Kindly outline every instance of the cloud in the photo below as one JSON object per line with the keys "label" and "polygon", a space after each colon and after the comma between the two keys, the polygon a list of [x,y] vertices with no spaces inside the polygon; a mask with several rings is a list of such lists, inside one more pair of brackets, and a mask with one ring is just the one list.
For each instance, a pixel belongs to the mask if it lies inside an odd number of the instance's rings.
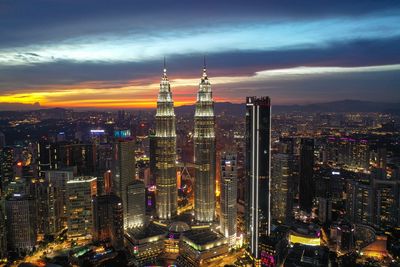
{"label": "cloud", "polygon": [[[214,78],[216,98],[236,101],[246,94],[264,94],[269,92],[283,101],[292,101],[284,92],[303,102],[311,99],[336,97],[331,91],[349,90],[347,94],[362,97],[374,96],[387,99],[385,94],[375,95],[373,88],[378,88],[398,99],[398,79],[392,77],[399,71],[381,69],[372,73],[357,67],[394,65],[400,63],[400,27],[400,2],[383,0],[346,1],[302,1],[298,3],[289,0],[255,1],[249,4],[240,0],[224,1],[204,1],[185,3],[177,1],[120,1],[111,5],[109,1],[102,0],[74,1],[61,0],[55,1],[41,0],[34,2],[2,1],[0,7],[0,98],[8,97],[16,101],[18,97],[55,105],[78,105],[76,92],[81,90],[83,103],[90,105],[119,105],[140,104],[136,99],[148,104],[157,90],[163,56],[167,56],[168,69],[171,79],[181,79],[183,85],[175,89],[177,100],[183,103],[195,92],[203,55],[207,55],[210,76]],[[261,75],[264,70],[269,75],[285,71],[285,77],[251,80]],[[300,66],[313,67],[338,67],[334,68],[322,68],[323,72],[316,73],[316,68],[295,68]],[[111,100],[107,102],[98,94],[99,90]],[[342,67],[355,67],[347,74]],[[221,77],[230,82],[217,82]],[[314,73],[297,73],[310,70]],[[149,91],[143,94],[141,87]],[[287,70],[298,72],[292,75]],[[378,79],[370,81],[369,76]]]}
{"label": "cloud", "polygon": [[[350,42],[335,42],[318,48],[295,49],[272,51],[245,51],[223,52],[208,55],[207,59],[209,72],[212,77],[221,76],[250,76],[261,70],[280,69],[291,68],[301,66],[326,66],[349,67],[387,65],[400,64],[400,49],[398,45],[400,38],[392,38],[379,40],[358,40]],[[141,63],[129,62],[115,63],[93,62],[79,63],[71,61],[63,61],[52,63],[36,65],[6,67],[0,68],[0,90],[4,93],[19,90],[24,91],[57,89],[58,88],[63,90],[72,87],[86,87],[102,89],[124,87],[131,85],[144,85],[158,81],[161,74],[162,64],[162,58]],[[188,55],[167,57],[168,73],[171,78],[196,78],[200,76],[202,61],[202,55]]]}
{"label": "cloud", "polygon": [[[400,97],[396,92],[397,88],[392,84],[400,84],[400,64],[393,65],[362,67],[301,67],[273,70],[266,70],[260,71],[250,76],[240,76],[230,77],[218,76],[210,77],[214,93],[214,98],[218,101],[225,101],[242,102],[246,95],[270,95],[277,104],[320,102],[326,100],[340,100],[346,98],[353,98],[365,100],[398,101]],[[40,102],[43,106],[52,107],[107,107],[112,108],[131,107],[155,107],[158,88],[158,84],[155,82],[136,86],[129,85],[118,87],[111,87],[99,93],[99,89],[91,88],[89,84],[83,84],[74,87],[61,89],[57,91],[48,91],[10,94],[3,97],[4,101],[11,102],[29,103]],[[198,83],[200,79],[196,78],[181,78],[171,79],[174,100],[176,105],[190,104],[194,102]]]}
{"label": "cloud", "polygon": [[0,49],[0,65],[7,66],[47,63],[61,61],[88,62],[106,62],[110,63],[123,62],[144,62],[167,56],[208,53],[216,53],[238,51],[276,51],[294,49],[319,48],[334,42],[339,42],[345,40],[350,41],[360,39],[374,39],[391,38],[400,36],[400,30],[397,26],[400,22],[398,15],[379,17],[365,17],[354,19],[333,18],[318,20],[290,22],[288,21],[276,23],[260,22],[253,24],[248,23],[233,25],[217,25],[211,28],[202,26],[188,30],[176,30],[148,32],[122,32],[110,34],[105,33],[92,36],[84,36],[46,44],[36,44]]}

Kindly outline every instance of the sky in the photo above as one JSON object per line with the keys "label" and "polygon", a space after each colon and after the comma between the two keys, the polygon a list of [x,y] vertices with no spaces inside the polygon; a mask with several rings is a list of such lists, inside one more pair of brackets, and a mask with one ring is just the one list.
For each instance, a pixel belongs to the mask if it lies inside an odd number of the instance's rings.
{"label": "sky", "polygon": [[91,0],[80,1],[61,0],[0,0],[0,107],[17,107],[21,104],[51,107],[86,108],[151,108],[155,107],[165,57],[175,105],[194,104],[203,66],[203,57],[206,56],[207,71],[216,101],[244,102],[246,96],[271,96],[273,105],[303,104],[350,99],[385,102],[400,102],[400,1],[396,0],[339,0],[335,1],[279,0],[245,1],[241,0],[219,1],[171,1],[167,0],[127,1]]}

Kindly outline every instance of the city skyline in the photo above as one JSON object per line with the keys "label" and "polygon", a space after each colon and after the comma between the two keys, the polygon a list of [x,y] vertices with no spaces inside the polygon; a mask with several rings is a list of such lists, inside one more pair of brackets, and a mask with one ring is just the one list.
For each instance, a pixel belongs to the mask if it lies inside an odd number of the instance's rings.
{"label": "city skyline", "polygon": [[286,0],[174,1],[88,0],[84,1],[52,0],[20,1],[0,1],[0,266],[78,266],[277,267],[320,266],[400,267],[400,26],[400,2],[391,0],[336,1],[316,0],[290,1]]}
{"label": "city skyline", "polygon": [[268,95],[274,100],[274,104],[303,104],[348,99],[372,100],[383,102],[399,102],[398,85],[400,81],[400,52],[397,44],[400,37],[399,24],[400,4],[389,1],[364,1],[360,3],[341,1],[330,3],[307,1],[295,7],[279,1],[256,1],[250,5],[235,1],[227,3],[213,3],[205,1],[188,6],[173,2],[162,2],[153,4],[121,2],[110,9],[106,2],[71,3],[66,1],[51,2],[44,1],[33,4],[2,3],[1,25],[11,25],[0,28],[1,39],[0,44],[0,104],[11,103],[39,104],[43,107],[90,108],[156,108],[153,99],[157,96],[159,71],[162,67],[162,57],[166,57],[176,107],[194,103],[198,76],[201,72],[202,58],[206,54],[209,74],[213,77],[214,98],[216,102],[243,103],[246,95]]}

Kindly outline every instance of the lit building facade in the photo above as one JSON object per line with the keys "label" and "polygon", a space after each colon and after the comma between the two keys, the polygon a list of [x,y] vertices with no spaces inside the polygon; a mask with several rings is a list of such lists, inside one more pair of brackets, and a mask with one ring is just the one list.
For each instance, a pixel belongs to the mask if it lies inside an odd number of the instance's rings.
{"label": "lit building facade", "polygon": [[368,169],[369,165],[370,154],[369,147],[367,140],[362,139],[358,139],[347,137],[338,138],[330,137],[327,142],[327,152],[328,160],[335,164],[340,165],[346,168],[355,169]]}
{"label": "lit building facade", "polygon": [[246,222],[247,234],[249,241],[249,250],[254,258],[260,259],[260,250],[259,241],[264,236],[269,236],[271,229],[271,191],[271,159],[270,155],[271,147],[271,102],[269,97],[246,97],[246,178],[247,182],[246,199]]}
{"label": "lit building facade", "polygon": [[228,253],[228,242],[226,238],[221,235],[214,232],[208,229],[204,230],[190,230],[184,233],[183,234],[180,239],[179,252],[179,256],[176,261],[178,266],[192,267],[203,266],[208,266],[212,265],[212,261],[217,258],[222,257]]}
{"label": "lit building facade", "polygon": [[235,245],[236,241],[237,225],[237,155],[234,153],[230,153],[224,152],[221,156],[221,181],[220,185],[221,189],[220,202],[221,211],[220,214],[220,221],[221,233],[229,240],[229,244],[231,247]]}
{"label": "lit building facade", "polygon": [[127,188],[128,184],[134,180],[135,176],[135,145],[134,141],[128,140],[118,140],[115,144],[114,148],[113,165],[114,165],[113,169],[112,190],[115,194],[121,198],[123,207],[124,215],[124,228],[128,228],[127,215]]}
{"label": "lit building facade", "polygon": [[139,180],[135,180],[128,185],[127,192],[127,220],[126,218],[128,228],[137,227],[143,226],[145,222],[145,218],[146,212],[145,202],[146,198],[145,199],[146,190],[143,182]]}
{"label": "lit building facade", "polygon": [[7,222],[7,236],[8,246],[10,250],[15,252],[18,254],[31,252],[34,248],[36,244],[37,237],[36,224],[36,204],[34,199],[28,196],[23,195],[19,194],[15,194],[7,199],[5,203]]}
{"label": "lit building facade", "polygon": [[59,204],[61,210],[54,210],[54,213],[60,212],[59,216],[60,216],[61,223],[62,227],[67,225],[67,216],[68,218],[67,211],[67,181],[73,180],[74,174],[73,170],[50,170],[45,172],[45,181],[55,189],[53,189],[57,194],[55,202]]}
{"label": "lit building facade", "polygon": [[382,177],[377,178],[373,174],[380,169],[376,170],[373,170],[371,176],[371,182],[369,183],[358,181],[348,181],[346,190],[347,196],[346,207],[349,220],[354,223],[361,223],[371,225],[379,229],[384,230],[390,227],[396,227],[400,222],[400,181],[396,180],[386,179],[386,174]]}
{"label": "lit building facade", "polygon": [[373,191],[370,185],[368,184],[356,181],[349,181],[346,188],[347,198],[346,204],[347,212],[348,217],[351,222],[357,223],[368,224],[372,224],[374,203]]}
{"label": "lit building facade", "polygon": [[307,212],[311,212],[313,204],[313,200],[315,195],[314,176],[313,178],[314,172],[313,168],[314,166],[314,139],[308,138],[301,138],[300,159],[300,170],[299,174],[300,178],[299,187],[299,199],[300,209]]}
{"label": "lit building facade", "polygon": [[119,249],[123,248],[124,241],[123,218],[123,211],[122,202],[120,198],[114,194],[107,194],[109,195],[96,196],[93,200],[93,240],[98,241],[102,241],[109,242],[114,248]]}
{"label": "lit building facade", "polygon": [[33,184],[35,191],[35,195],[37,210],[37,218],[38,234],[47,235],[55,235],[62,229],[63,225],[63,212],[64,212],[62,204],[62,192],[60,188],[54,186],[46,181],[42,180],[39,180]]}
{"label": "lit building facade", "polygon": [[387,227],[395,227],[399,225],[400,221],[400,181],[392,180],[373,180],[374,200],[374,225],[379,228],[384,229]]}
{"label": "lit building facade", "polygon": [[156,160],[156,205],[156,211],[158,218],[165,220],[169,220],[177,214],[177,196],[176,173],[176,131],[174,107],[170,85],[165,66],[164,67],[164,72],[160,84],[160,88],[157,101],[155,142],[156,148],[155,154]]}
{"label": "lit building facade", "polygon": [[292,172],[294,164],[294,159],[292,154],[278,153],[273,155],[272,154],[272,158],[271,197],[271,214],[272,218],[278,222],[283,223],[285,222],[287,218],[291,216],[292,206],[294,194],[293,189],[293,174]]}
{"label": "lit building facade", "polygon": [[58,166],[57,161],[57,153],[58,155],[57,147],[54,143],[50,143],[50,141],[44,138],[38,142],[37,147],[37,155],[38,169],[40,176],[44,176],[44,171],[52,169],[57,169]]}
{"label": "lit building facade", "polygon": [[93,222],[93,218],[92,199],[97,193],[97,178],[90,176],[81,176],[67,182],[67,199],[68,221],[68,237],[72,239],[87,238],[91,237],[92,233]]}
{"label": "lit building facade", "polygon": [[214,220],[215,208],[215,195],[216,173],[216,158],[215,127],[214,104],[212,96],[211,84],[208,79],[205,66],[204,65],[203,73],[197,95],[197,100],[195,109],[194,136],[194,161],[196,166],[195,175],[195,200],[194,204],[195,208],[195,220],[201,222],[211,222]]}
{"label": "lit building facade", "polygon": [[128,251],[132,257],[131,262],[136,266],[147,266],[151,265],[157,261],[162,253],[164,253],[165,247],[164,243],[167,231],[161,227],[152,223],[144,227],[136,228],[132,228],[127,230],[125,235],[126,245]]}
{"label": "lit building facade", "polygon": [[8,185],[13,181],[14,175],[13,167],[14,161],[14,152],[12,147],[4,147],[0,148],[0,177],[1,195],[5,195]]}
{"label": "lit building facade", "polygon": [[7,241],[7,230],[6,228],[7,226],[3,211],[0,208],[0,261],[1,261],[7,258],[8,254]]}

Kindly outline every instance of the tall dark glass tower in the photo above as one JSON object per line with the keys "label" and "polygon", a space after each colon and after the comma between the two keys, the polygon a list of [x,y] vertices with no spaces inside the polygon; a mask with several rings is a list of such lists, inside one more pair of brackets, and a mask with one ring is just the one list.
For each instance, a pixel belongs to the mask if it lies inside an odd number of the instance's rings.
{"label": "tall dark glass tower", "polygon": [[263,237],[269,236],[271,229],[270,200],[271,196],[270,191],[271,186],[270,182],[271,171],[270,173],[271,165],[270,149],[271,133],[271,105],[269,97],[246,97],[246,182],[247,186],[246,195],[246,220],[247,232],[249,239],[249,249],[254,258],[259,259],[260,255],[259,244]]}
{"label": "tall dark glass tower", "polygon": [[301,138],[300,159],[300,170],[299,174],[300,178],[299,187],[299,199],[300,209],[307,212],[311,212],[313,199],[315,195],[315,187],[313,178],[314,156],[314,139],[308,138]]}
{"label": "tall dark glass tower", "polygon": [[156,148],[155,157],[156,155],[156,185],[157,189],[156,194],[156,210],[158,218],[165,220],[168,220],[175,216],[177,212],[177,195],[176,172],[176,132],[175,117],[171,90],[169,81],[166,73],[166,69],[164,65],[164,72],[160,84],[160,88],[157,101],[155,142]]}
{"label": "tall dark glass tower", "polygon": [[210,222],[214,220],[215,206],[215,185],[216,161],[215,138],[215,128],[214,105],[210,83],[208,79],[205,66],[203,67],[203,73],[199,87],[195,111],[194,142],[194,151],[196,168],[195,175],[195,219],[200,222]]}

